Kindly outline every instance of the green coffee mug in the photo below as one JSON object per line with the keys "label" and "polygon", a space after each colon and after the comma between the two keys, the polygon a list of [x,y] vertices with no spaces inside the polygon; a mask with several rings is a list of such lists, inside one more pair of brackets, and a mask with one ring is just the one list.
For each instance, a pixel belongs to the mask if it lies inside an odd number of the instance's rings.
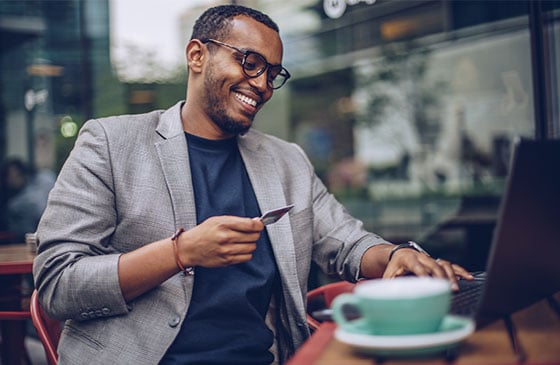
{"label": "green coffee mug", "polygon": [[[406,276],[392,279],[378,279],[370,280],[357,284],[352,294],[342,294],[336,297],[332,304],[334,321],[345,331],[372,335],[406,335],[436,332],[449,310],[451,299],[451,287],[448,280],[429,277]],[[359,314],[358,319],[348,320],[345,315],[347,306],[351,307],[352,311]]]}

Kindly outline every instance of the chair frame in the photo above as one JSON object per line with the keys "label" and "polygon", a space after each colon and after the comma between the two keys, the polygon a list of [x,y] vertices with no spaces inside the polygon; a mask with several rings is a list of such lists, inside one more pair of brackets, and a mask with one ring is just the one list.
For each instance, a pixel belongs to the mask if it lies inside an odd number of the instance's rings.
{"label": "chair frame", "polygon": [[56,365],[58,361],[57,347],[62,329],[61,324],[59,321],[49,318],[43,310],[38,299],[38,294],[36,290],[34,290],[31,297],[30,307],[31,317],[33,323],[44,348],[48,365]]}
{"label": "chair frame", "polygon": [[[323,285],[308,292],[306,297],[308,302],[322,298],[327,308],[329,308],[331,304],[335,297],[343,293],[347,293],[353,291],[356,284],[349,282],[345,281],[341,281]],[[309,311],[306,315],[306,320],[309,326],[311,331],[317,330],[322,323],[312,317]]]}

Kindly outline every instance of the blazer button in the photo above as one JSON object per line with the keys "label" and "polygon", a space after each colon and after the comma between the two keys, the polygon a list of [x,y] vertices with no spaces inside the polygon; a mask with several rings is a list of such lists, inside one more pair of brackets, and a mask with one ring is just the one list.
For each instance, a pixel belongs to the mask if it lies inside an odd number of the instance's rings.
{"label": "blazer button", "polygon": [[180,317],[178,316],[171,318],[168,323],[170,327],[174,328],[175,327],[180,323]]}

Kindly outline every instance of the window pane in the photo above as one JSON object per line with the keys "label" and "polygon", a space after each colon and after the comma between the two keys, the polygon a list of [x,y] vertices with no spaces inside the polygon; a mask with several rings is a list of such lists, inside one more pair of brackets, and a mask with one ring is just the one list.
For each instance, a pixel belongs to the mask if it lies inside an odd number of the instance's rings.
{"label": "window pane", "polygon": [[287,44],[287,67],[295,76],[290,82],[293,139],[300,143],[308,153],[323,180],[352,213],[363,219],[367,228],[397,242],[412,239],[423,241],[436,255],[456,260],[474,270],[483,267],[507,173],[512,143],[516,138],[535,136],[528,9],[527,1],[512,2],[505,8],[501,2],[431,2],[415,1],[349,5],[341,17],[333,20],[320,13],[320,26],[304,35],[289,37]]}

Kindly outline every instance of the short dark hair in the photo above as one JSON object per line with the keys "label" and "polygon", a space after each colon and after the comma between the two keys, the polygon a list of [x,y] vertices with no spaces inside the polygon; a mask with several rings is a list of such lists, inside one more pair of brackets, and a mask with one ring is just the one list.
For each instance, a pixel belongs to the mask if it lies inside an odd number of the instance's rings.
{"label": "short dark hair", "polygon": [[241,15],[248,16],[274,30],[279,33],[278,25],[267,15],[257,10],[243,6],[237,5],[220,5],[206,10],[196,21],[193,28],[191,39],[201,39],[199,40],[213,39],[222,40],[227,36],[231,28],[231,20],[235,17]]}

